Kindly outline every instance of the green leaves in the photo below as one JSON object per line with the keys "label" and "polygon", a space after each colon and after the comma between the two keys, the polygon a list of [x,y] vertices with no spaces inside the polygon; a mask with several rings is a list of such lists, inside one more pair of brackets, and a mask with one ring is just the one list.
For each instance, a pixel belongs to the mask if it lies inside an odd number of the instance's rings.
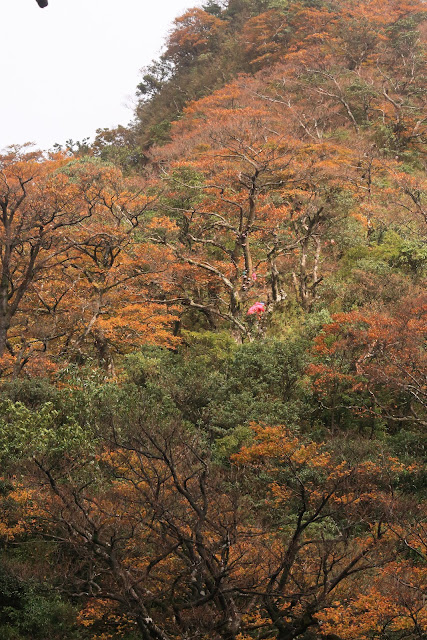
{"label": "green leaves", "polygon": [[3,400],[0,404],[0,443],[1,459],[4,464],[41,456],[53,459],[63,456],[73,456],[90,446],[87,432],[73,419],[62,421],[60,417],[60,413],[51,402],[46,402],[34,411],[20,402],[15,403],[10,400]]}

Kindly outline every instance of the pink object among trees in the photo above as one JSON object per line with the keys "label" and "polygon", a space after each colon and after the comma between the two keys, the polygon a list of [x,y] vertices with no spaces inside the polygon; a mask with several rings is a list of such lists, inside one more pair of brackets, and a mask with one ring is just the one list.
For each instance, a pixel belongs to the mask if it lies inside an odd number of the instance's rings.
{"label": "pink object among trees", "polygon": [[256,302],[255,304],[250,307],[247,313],[247,315],[260,314],[264,312],[265,312],[265,304],[261,302]]}

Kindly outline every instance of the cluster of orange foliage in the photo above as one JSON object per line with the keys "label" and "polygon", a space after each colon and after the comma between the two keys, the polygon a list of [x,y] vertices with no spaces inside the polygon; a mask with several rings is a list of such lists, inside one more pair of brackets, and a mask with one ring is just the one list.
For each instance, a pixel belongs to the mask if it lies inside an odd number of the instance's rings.
{"label": "cluster of orange foliage", "polygon": [[[358,311],[336,314],[332,322],[324,326],[322,331],[316,339],[313,349],[315,361],[309,368],[316,393],[323,403],[330,406],[339,401],[343,403],[343,397],[350,393],[358,396],[359,401],[354,400],[354,411],[375,415],[380,407],[385,418],[399,422],[409,419],[399,413],[401,403],[410,404],[411,419],[424,425],[427,402],[427,359],[425,349],[425,339],[427,332],[427,308],[425,296],[403,300],[395,309],[378,312]],[[361,394],[366,394],[364,400],[360,401]]]}
{"label": "cluster of orange foliage", "polygon": [[407,549],[423,557],[426,547],[423,508],[408,502],[393,489],[393,479],[400,474],[418,475],[420,469],[407,467],[395,459],[381,457],[351,465],[323,445],[301,438],[282,426],[252,425],[253,440],[233,456],[229,468],[221,468],[209,458],[200,439],[176,424],[155,432],[149,424],[129,428],[127,433],[112,434],[117,444],[99,452],[91,472],[83,461],[57,459],[48,452],[35,458],[33,482],[38,489],[30,498],[14,490],[8,497],[23,506],[29,501],[43,524],[71,554],[67,564],[67,581],[88,600],[78,619],[97,638],[115,637],[137,628],[143,637],[170,640],[193,634],[226,640],[257,637],[298,638],[311,629],[327,637],[330,632],[349,640],[357,630],[362,639],[378,628],[409,632],[427,627],[423,599],[426,571],[408,558]]}
{"label": "cluster of orange foliage", "polygon": [[[212,328],[225,319],[242,339],[252,339],[258,332],[245,319],[246,310],[254,301],[264,299],[269,313],[287,297],[295,297],[305,311],[311,311],[318,302],[324,282],[337,266],[334,237],[342,222],[352,217],[360,223],[368,236],[383,225],[406,225],[414,234],[425,233],[426,210],[422,194],[426,181],[421,172],[408,172],[404,164],[406,153],[418,153],[426,140],[422,36],[423,4],[414,0],[403,4],[392,1],[380,8],[377,2],[356,3],[351,0],[317,7],[296,3],[285,9],[274,8],[247,19],[240,37],[242,46],[261,71],[252,76],[242,76],[204,98],[189,103],[179,121],[173,123],[170,143],[151,151],[153,158],[160,167],[165,190],[161,203],[162,220],[173,220],[174,226],[161,224],[150,239],[169,249],[181,267],[175,271],[175,291],[167,295],[188,309],[201,311]],[[198,46],[206,46],[208,35],[226,29],[226,21],[201,10],[192,10],[179,19],[168,45],[190,42],[194,56]],[[413,20],[410,32],[405,31],[406,20]],[[265,70],[266,61],[274,66]]]}
{"label": "cluster of orange foliage", "polygon": [[[115,353],[125,353],[146,341],[173,347],[179,322],[197,310],[212,329],[226,322],[239,339],[251,340],[264,331],[271,313],[291,297],[308,313],[317,306],[326,280],[338,269],[335,234],[350,218],[358,221],[367,237],[383,225],[404,225],[415,235],[425,232],[426,211],[423,196],[425,178],[420,171],[407,172],[406,155],[419,152],[426,139],[422,67],[423,61],[421,19],[425,12],[424,3],[388,1],[384,8],[372,0],[361,3],[348,0],[313,8],[297,2],[285,9],[272,8],[247,20],[240,36],[242,46],[260,72],[240,77],[206,97],[188,104],[181,119],[172,125],[171,143],[151,150],[151,166],[142,177],[124,176],[118,168],[94,159],[82,161],[59,157],[49,159],[15,150],[1,157],[0,205],[3,212],[0,234],[5,248],[1,256],[0,317],[0,355],[3,372],[18,374],[25,367],[34,374],[54,370],[58,358],[84,359],[90,353],[112,374]],[[215,48],[227,30],[227,21],[197,7],[177,19],[167,44],[166,58],[178,65]],[[247,308],[264,299],[267,315],[254,326],[246,317]]]}
{"label": "cluster of orange foliage", "polygon": [[157,196],[149,195],[149,185],[133,178],[124,178],[118,168],[89,159],[80,161],[60,157],[46,159],[37,154],[13,151],[1,158],[0,201],[1,212],[0,233],[2,248],[0,259],[1,276],[0,293],[0,354],[3,374],[10,372],[17,374],[28,364],[27,370],[40,374],[55,368],[55,358],[71,359],[93,353],[103,367],[113,367],[111,351],[127,352],[142,342],[170,345],[175,341],[170,330],[174,320],[174,310],[166,305],[150,303],[148,292],[167,269],[168,254],[137,236]]}
{"label": "cluster of orange foliage", "polygon": [[[0,374],[48,374],[63,364],[93,358],[110,374],[114,374],[114,354],[127,354],[145,342],[174,348],[181,323],[191,326],[197,311],[211,329],[227,326],[239,340],[253,340],[263,334],[274,313],[282,324],[286,308],[306,318],[324,302],[336,311],[315,338],[306,380],[315,405],[332,416],[328,425],[335,434],[346,411],[374,426],[377,421],[425,426],[427,389],[425,344],[427,304],[418,271],[400,303],[387,301],[379,277],[371,276],[371,293],[351,304],[335,300],[348,237],[356,235],[367,256],[374,254],[374,237],[390,228],[417,243],[426,230],[425,183],[420,155],[426,136],[421,18],[426,6],[415,0],[378,2],[346,0],[315,6],[295,2],[285,9],[271,8],[248,19],[237,39],[255,74],[242,75],[206,97],[190,102],[172,127],[170,142],[149,152],[151,162],[141,175],[130,175],[96,158],[47,157],[14,148],[0,157]],[[42,532],[60,546],[67,569],[63,588],[85,600],[78,622],[94,640],[138,632],[144,640],[251,640],[323,637],[329,640],[423,638],[426,634],[426,507],[400,490],[399,479],[416,479],[423,470],[376,451],[354,464],[335,446],[328,447],[282,426],[254,425],[243,447],[223,464],[210,457],[205,440],[178,421],[161,425],[161,411],[153,418],[146,407],[143,417],[130,414],[124,427],[113,429],[79,460],[49,452],[34,456],[17,478],[0,488],[0,536],[3,546]],[[164,57],[182,70],[196,58],[214,52],[226,36],[227,21],[201,9],[192,9],[177,20]],[[246,317],[249,306],[264,299],[266,314],[256,320]]]}
{"label": "cluster of orange foliage", "polygon": [[218,39],[224,30],[226,25],[223,21],[199,8],[192,8],[179,17],[174,22],[174,27],[167,41],[166,46],[167,46],[165,56],[176,63],[185,63],[187,59],[192,59],[212,47],[214,41]]}

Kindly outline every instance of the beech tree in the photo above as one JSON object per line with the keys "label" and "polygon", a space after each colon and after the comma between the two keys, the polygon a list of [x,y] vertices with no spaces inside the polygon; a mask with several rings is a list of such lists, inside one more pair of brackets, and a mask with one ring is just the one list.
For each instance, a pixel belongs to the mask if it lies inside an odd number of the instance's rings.
{"label": "beech tree", "polygon": [[[310,311],[317,298],[318,287],[323,279],[320,271],[322,252],[334,221],[344,213],[343,168],[349,166],[352,153],[338,145],[320,140],[301,141],[291,120],[282,120],[283,113],[280,107],[273,107],[255,93],[259,85],[245,81],[235,84],[189,106],[183,119],[175,126],[173,143],[156,151],[164,166],[167,200],[162,199],[161,206],[177,227],[167,229],[152,239],[169,247],[179,262],[189,265],[198,278],[208,277],[213,295],[204,297],[182,296],[182,300],[190,298],[190,305],[212,315],[228,319],[240,335],[249,337],[250,331],[244,320],[247,308],[256,301],[255,296],[267,298],[270,310],[292,292],[305,310]],[[223,291],[228,300],[227,307],[219,291]]]}
{"label": "beech tree", "polygon": [[425,65],[425,3],[419,0],[300,0],[219,0],[187,11],[173,25],[161,57],[144,71],[136,120],[130,127],[99,131],[94,144],[68,142],[65,157],[10,149],[0,159],[0,637],[33,640],[69,638],[94,640],[424,640],[427,635],[426,582],[425,426],[427,421],[426,298]]}
{"label": "beech tree", "polygon": [[19,373],[34,356],[42,357],[40,367],[49,372],[49,356],[75,357],[83,353],[91,341],[101,365],[111,372],[114,367],[109,343],[119,338],[128,340],[129,346],[139,343],[142,333],[152,341],[168,342],[168,326],[173,324],[173,315],[163,306],[150,305],[140,285],[145,276],[146,285],[165,269],[166,253],[136,241],[135,233],[143,217],[156,197],[147,195],[148,184],[131,178],[123,178],[120,170],[94,159],[82,160],[62,159],[46,160],[37,155],[12,152],[2,159],[2,193],[0,197],[2,246],[1,258],[2,276],[1,284],[0,349],[4,372]]}
{"label": "beech tree", "polygon": [[195,57],[206,51],[210,50],[226,27],[226,23],[217,17],[199,8],[190,9],[181,16],[175,19],[174,24],[174,28],[169,37],[167,43],[167,47],[164,57],[167,60],[171,60],[176,64],[180,66],[187,64]]}
{"label": "beech tree", "polygon": [[[93,458],[93,466],[77,463],[76,452],[85,445],[77,426],[69,425],[63,434],[69,439],[70,455],[64,455],[65,440],[52,448],[30,439],[30,434],[7,425],[9,445],[25,459],[30,450],[33,457],[32,481],[38,488],[40,502],[36,504],[42,526],[48,526],[51,538],[71,553],[67,578],[68,588],[89,602],[82,614],[86,627],[113,611],[115,616],[137,624],[142,638],[162,639],[181,638],[191,634],[199,639],[209,632],[215,638],[233,640],[271,635],[281,640],[300,638],[309,628],[319,628],[318,614],[341,602],[344,606],[359,576],[377,574],[395,558],[400,531],[413,531],[400,515],[399,499],[389,488],[390,473],[404,472],[406,468],[393,460],[380,460],[352,465],[334,458],[323,446],[296,436],[284,427],[253,426],[253,442],[242,448],[227,471],[210,459],[197,435],[190,436],[179,423],[165,423],[154,433],[151,422],[156,418],[146,407],[138,422],[124,428],[115,423]],[[56,438],[53,425],[45,430],[49,439]],[[32,442],[30,449],[20,452],[24,442]],[[91,598],[98,604],[91,614]]]}
{"label": "beech tree", "polygon": [[[72,261],[62,265],[58,277],[61,287],[47,287],[44,293],[47,306],[52,313],[52,321],[63,323],[65,335],[61,348],[63,354],[76,357],[79,353],[83,356],[92,342],[100,365],[112,374],[114,368],[113,353],[119,351],[126,352],[140,344],[141,340],[168,345],[174,342],[169,328],[175,319],[170,309],[150,304],[146,296],[147,286],[167,269],[167,253],[142,241],[138,234],[157,198],[155,194],[149,195],[150,183],[141,179],[124,177],[118,168],[94,159],[71,162],[64,170],[70,180],[78,184],[91,215],[70,238]],[[47,301],[53,295],[55,300],[65,292],[64,301],[58,306]]]}
{"label": "beech tree", "polygon": [[90,209],[79,206],[79,196],[77,187],[66,179],[65,175],[60,172],[66,161],[60,158],[55,160],[46,160],[37,153],[27,153],[25,149],[10,149],[9,153],[0,157],[0,202],[1,216],[0,227],[1,249],[0,257],[1,267],[0,294],[0,358],[7,353],[11,356],[16,356],[15,339],[9,334],[13,323],[29,290],[36,281],[47,280],[51,271],[69,259],[66,254],[72,244],[66,237],[67,230],[75,227],[91,215]]}
{"label": "beech tree", "polygon": [[[318,400],[332,412],[332,424],[334,428],[334,415],[340,404],[344,409],[347,402],[354,415],[375,417],[379,415],[393,424],[406,422],[425,425],[426,417],[427,366],[424,344],[426,333],[425,315],[426,311],[425,297],[421,296],[403,301],[392,311],[370,312],[366,310],[334,315],[333,322],[324,326],[321,334],[317,337],[313,350],[317,361],[309,368]],[[361,396],[364,391],[367,395]]]}

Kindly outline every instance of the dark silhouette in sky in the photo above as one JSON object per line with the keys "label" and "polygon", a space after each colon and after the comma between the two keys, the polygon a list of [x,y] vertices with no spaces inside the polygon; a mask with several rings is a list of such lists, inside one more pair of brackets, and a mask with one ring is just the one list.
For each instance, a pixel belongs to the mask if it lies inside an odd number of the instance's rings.
{"label": "dark silhouette in sky", "polygon": [[48,0],[36,0],[40,8],[44,8],[48,6]]}

